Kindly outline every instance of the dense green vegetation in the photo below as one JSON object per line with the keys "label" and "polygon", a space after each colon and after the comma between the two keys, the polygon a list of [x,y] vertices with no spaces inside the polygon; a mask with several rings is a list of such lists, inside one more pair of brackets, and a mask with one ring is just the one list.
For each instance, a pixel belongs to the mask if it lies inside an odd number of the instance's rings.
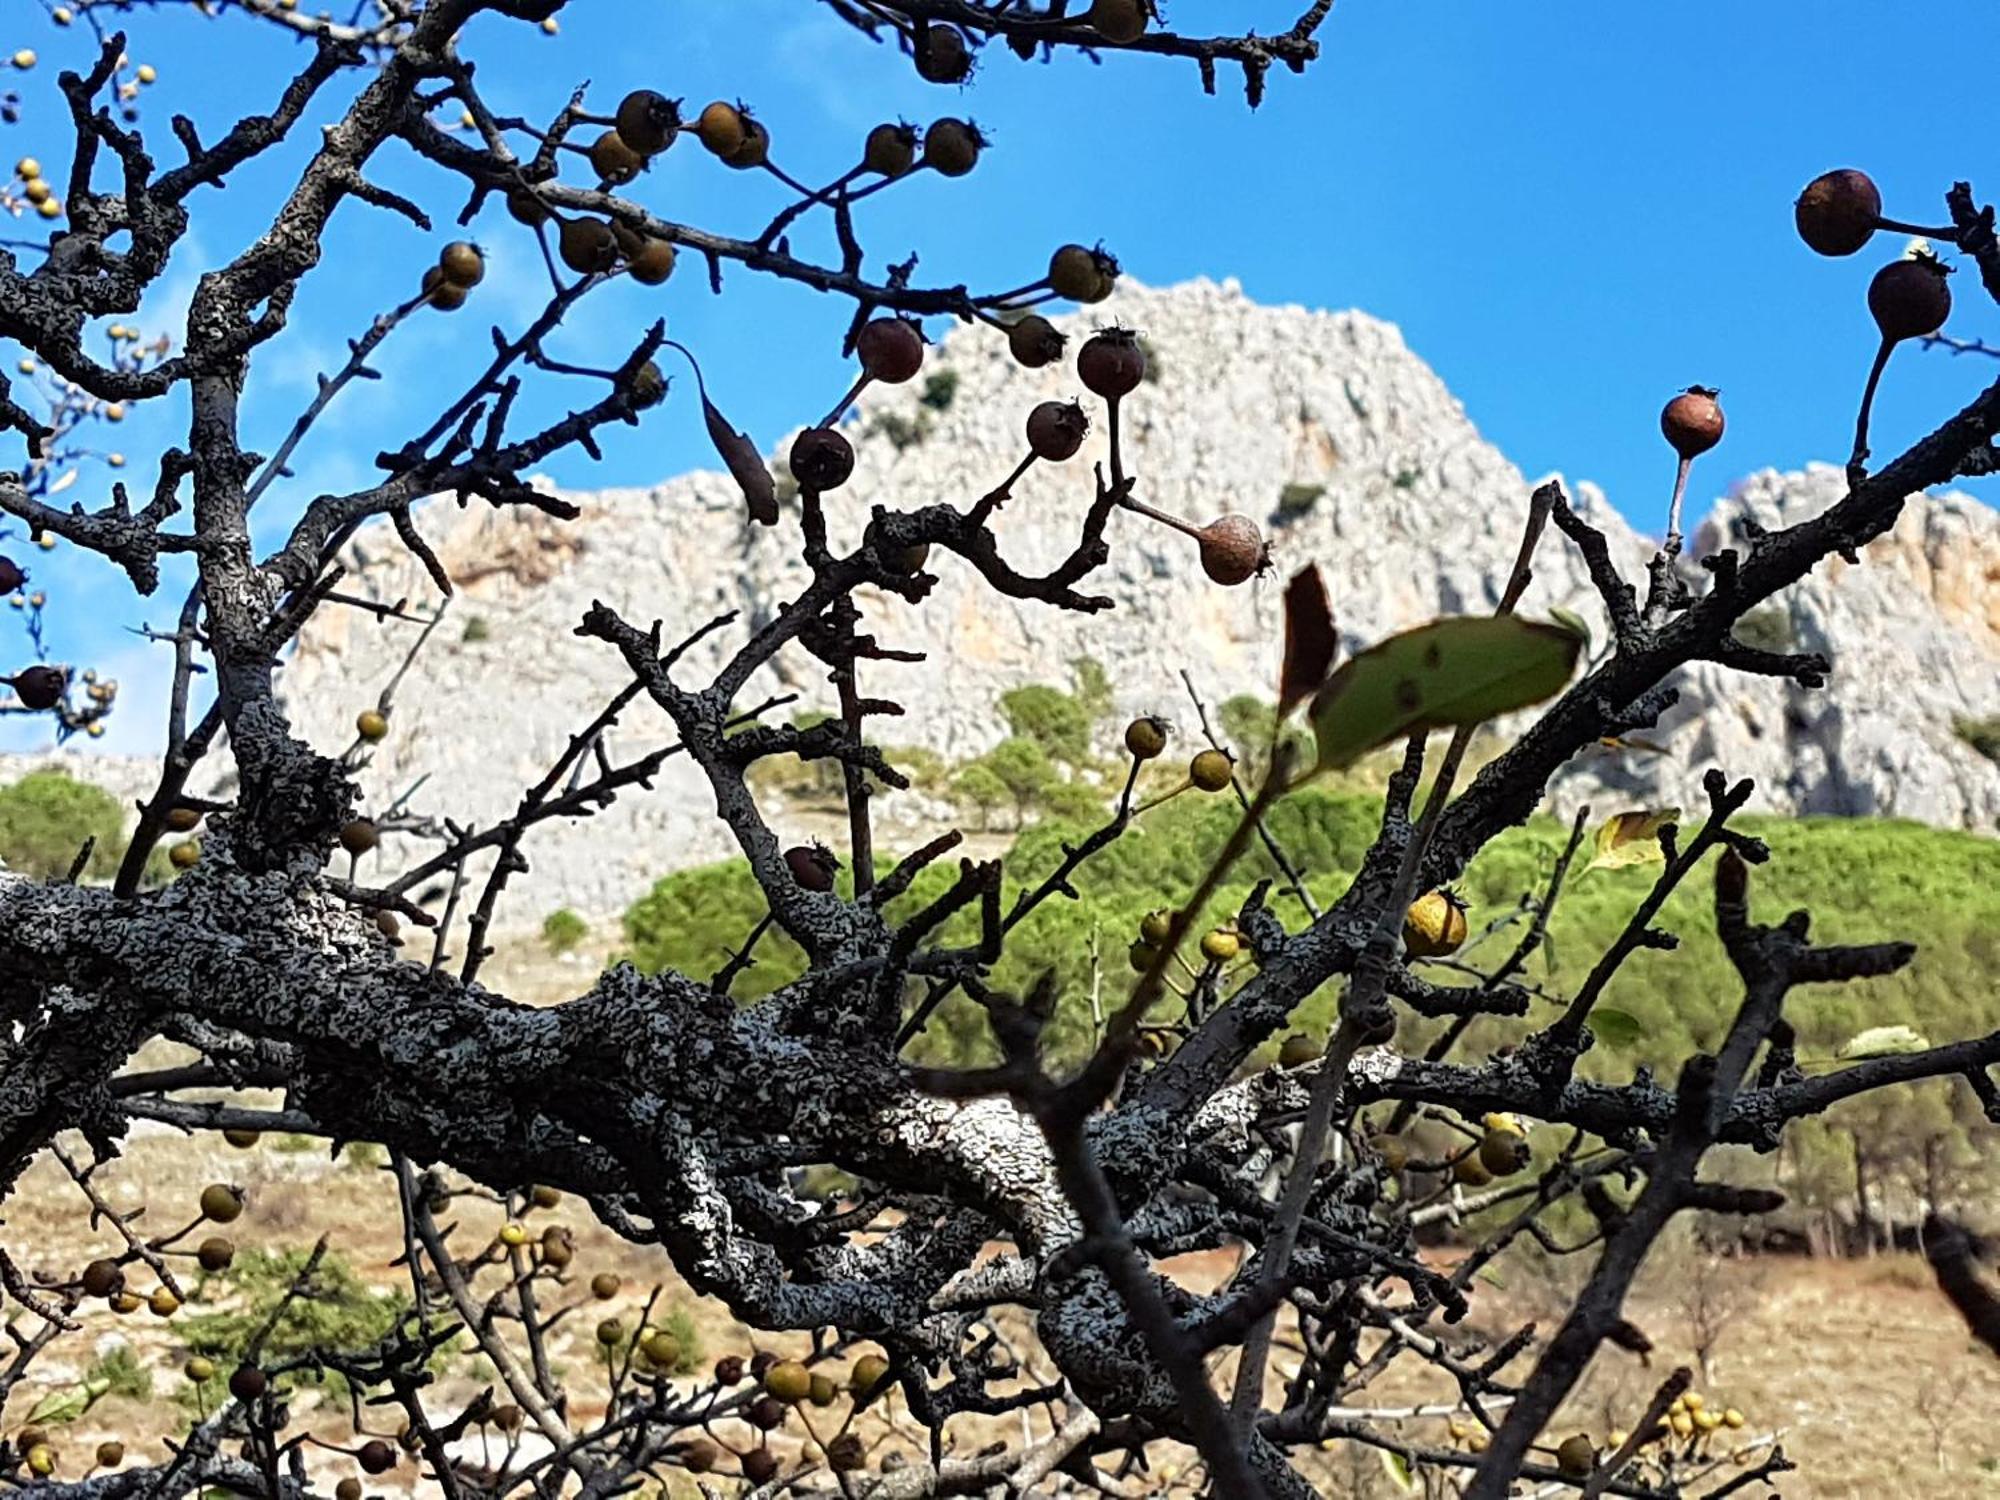
{"label": "dense green vegetation", "polygon": [[[1907,938],[1920,944],[1916,961],[1900,974],[1866,984],[1802,988],[1788,1007],[1809,1070],[1834,1065],[1833,1052],[1863,1028],[1903,1022],[1937,1043],[2000,1028],[2000,841],[1902,821],[1744,818],[1740,826],[1769,843],[1773,860],[1754,877],[1756,914],[1767,922],[1805,906],[1823,942]],[[1185,796],[1149,814],[1076,877],[1081,901],[1051,900],[1015,932],[995,978],[1003,989],[1052,970],[1063,998],[1054,1045],[1073,1052],[1088,1042],[1094,950],[1097,981],[1113,1002],[1131,978],[1125,955],[1141,915],[1193,889],[1236,817],[1232,799]],[[1580,1064],[1584,1075],[1621,1080],[1642,1064],[1670,1079],[1681,1058],[1718,1044],[1740,994],[1709,917],[1711,889],[1704,872],[1670,898],[1661,923],[1682,940],[1674,952],[1641,951],[1628,961],[1603,1001],[1638,1020],[1637,1038],[1596,1047]],[[1972,1165],[1987,1129],[1964,1086],[1943,1084],[1886,1092],[1800,1129],[1787,1173],[1794,1188],[1828,1199],[1853,1191],[1856,1130],[1872,1176],[1947,1184]],[[735,862],[669,875],[625,917],[632,957],[643,969],[713,973],[764,911],[746,867]],[[1556,997],[1572,992],[1654,882],[1657,866],[1572,872],[1528,978]],[[1458,886],[1470,905],[1473,941],[1461,958],[1497,961],[1521,933],[1523,897],[1545,888],[1568,828],[1547,817],[1494,840]],[[1360,793],[1306,791],[1280,803],[1270,827],[1323,903],[1344,889],[1376,830],[1380,800]],[[1090,824],[1048,821],[1022,832],[1006,856],[1007,897],[1043,878]],[[968,1060],[989,1055],[983,1017],[961,999],[943,1006],[924,1044],[933,1059]],[[803,955],[779,933],[766,936],[737,994],[760,994],[800,973]],[[1210,909],[1215,921],[1231,915],[1256,879],[1276,874],[1260,849],[1243,862]],[[1521,1033],[1520,1021],[1493,1021],[1474,1027],[1459,1054],[1473,1059]],[[1322,1036],[1336,1000],[1331,986],[1309,999],[1297,1022]],[[906,906],[932,899],[952,875],[935,868],[903,899]],[[1294,930],[1304,921],[1297,901],[1279,891],[1273,907]],[[1430,1028],[1413,1022],[1400,1041],[1419,1046]],[[1553,1000],[1538,1004],[1536,1017],[1553,1016]]]}
{"label": "dense green vegetation", "polygon": [[66,875],[87,839],[97,840],[85,873],[92,878],[108,877],[115,869],[122,844],[122,811],[116,799],[101,788],[74,779],[61,769],[36,770],[0,789],[0,860],[10,869],[42,881]]}

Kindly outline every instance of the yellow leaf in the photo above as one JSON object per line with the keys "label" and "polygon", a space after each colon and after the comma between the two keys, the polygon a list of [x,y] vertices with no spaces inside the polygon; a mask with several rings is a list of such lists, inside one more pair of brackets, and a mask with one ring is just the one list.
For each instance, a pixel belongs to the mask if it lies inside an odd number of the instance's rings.
{"label": "yellow leaf", "polygon": [[1633,810],[1617,814],[1599,828],[1595,841],[1595,854],[1584,870],[1610,869],[1650,863],[1664,863],[1665,855],[1659,841],[1660,830],[1679,821],[1681,809],[1674,807],[1654,810]]}

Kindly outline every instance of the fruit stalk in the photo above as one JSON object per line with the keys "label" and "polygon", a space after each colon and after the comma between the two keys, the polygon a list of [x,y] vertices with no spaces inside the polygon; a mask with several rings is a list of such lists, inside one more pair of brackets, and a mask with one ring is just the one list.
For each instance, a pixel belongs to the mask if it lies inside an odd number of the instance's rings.
{"label": "fruit stalk", "polygon": [[1866,382],[1858,414],[1853,451],[1848,464],[1850,483],[1865,472],[1865,462],[1869,455],[1868,434],[1873,402],[1888,359],[1896,342],[1885,335],[1881,342]]}
{"label": "fruit stalk", "polygon": [[1685,492],[1693,457],[1684,455],[1678,458],[1676,476],[1670,501],[1667,530],[1663,545],[1663,552],[1670,557],[1678,554],[1682,544],[1681,519]]}

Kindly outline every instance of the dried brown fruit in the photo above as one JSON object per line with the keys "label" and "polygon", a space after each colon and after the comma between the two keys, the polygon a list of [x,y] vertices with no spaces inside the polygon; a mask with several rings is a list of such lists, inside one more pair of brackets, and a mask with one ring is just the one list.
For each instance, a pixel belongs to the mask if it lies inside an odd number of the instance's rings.
{"label": "dried brown fruit", "polygon": [[914,42],[915,64],[919,75],[929,82],[941,84],[956,84],[968,77],[972,67],[971,50],[963,33],[955,27],[939,24],[927,24]]}
{"label": "dried brown fruit", "polygon": [[604,221],[585,217],[562,220],[558,238],[558,255],[565,265],[579,274],[596,274],[611,270],[616,264],[619,252],[618,242],[610,225]]}
{"label": "dried brown fruit", "polygon": [[1026,424],[1026,434],[1030,448],[1038,458],[1053,462],[1066,461],[1078,452],[1089,429],[1088,417],[1080,405],[1074,402],[1048,401],[1039,404],[1031,411]]}
{"label": "dried brown fruit", "polygon": [[612,186],[627,183],[636,178],[645,164],[645,157],[622,137],[617,130],[613,129],[602,133],[590,146],[588,153],[592,167],[601,181]]}
{"label": "dried brown fruit", "polygon": [[485,272],[485,262],[483,254],[476,245],[469,241],[455,241],[446,245],[439,255],[438,269],[447,280],[460,287],[468,289],[482,282]]}
{"label": "dried brown fruit", "polygon": [[396,1466],[398,1459],[396,1448],[384,1439],[375,1438],[363,1443],[356,1455],[359,1466],[368,1474],[379,1475],[388,1471]]}
{"label": "dried brown fruit", "polygon": [[227,1237],[213,1236],[203,1240],[196,1250],[197,1260],[204,1271],[215,1273],[226,1270],[233,1261],[235,1246]]}
{"label": "dried brown fruit", "polygon": [[650,286],[662,284],[672,275],[677,259],[677,252],[673,243],[663,238],[643,237],[637,247],[626,252],[628,271],[634,281]]}
{"label": "dried brown fruit", "polygon": [[1795,223],[1802,240],[1817,253],[1828,256],[1843,256],[1855,253],[1870,240],[1881,218],[1882,200],[1878,188],[1867,174],[1855,169],[1837,169],[1821,175],[1808,184],[1795,203]]}
{"label": "dried brown fruit", "polygon": [[616,131],[631,148],[648,156],[661,152],[671,145],[681,127],[677,103],[650,89],[639,89],[628,93],[620,103],[615,114]]}
{"label": "dried brown fruit", "polygon": [[736,149],[723,158],[725,165],[737,170],[747,170],[762,166],[768,160],[770,145],[770,133],[761,122],[744,113],[742,119],[744,132],[742,141]]}
{"label": "dried brown fruit", "polygon": [[1141,384],[1145,376],[1146,360],[1136,334],[1127,329],[1113,328],[1099,331],[1084,343],[1078,357],[1077,365],[1079,376],[1087,388],[1109,401],[1128,395]]}
{"label": "dried brown fruit", "polygon": [[1681,458],[1690,460],[1716,446],[1723,436],[1726,421],[1717,399],[1719,391],[1698,385],[1689,388],[1669,401],[1661,414],[1662,433]]}
{"label": "dried brown fruit", "polygon": [[40,711],[54,707],[62,699],[67,680],[67,672],[60,668],[42,665],[28,667],[11,678],[0,678],[0,682],[10,685],[23,706],[31,710]]}
{"label": "dried brown fruit", "polygon": [[804,429],[793,442],[789,457],[789,465],[792,475],[803,488],[822,493],[837,488],[852,475],[855,459],[854,450],[846,438],[834,428],[816,427]]}
{"label": "dried brown fruit", "polygon": [[863,165],[867,170],[892,178],[906,174],[914,167],[919,146],[919,135],[913,127],[902,123],[884,123],[873,128],[869,133],[864,150]]}
{"label": "dried brown fruit", "polygon": [[1169,728],[1166,721],[1156,716],[1144,715],[1129,721],[1124,733],[1124,743],[1128,752],[1139,760],[1151,760],[1163,753],[1167,743]]}
{"label": "dried brown fruit", "polygon": [[339,832],[339,841],[343,849],[356,856],[372,851],[380,842],[379,829],[371,819],[357,818],[344,823]]}
{"label": "dried brown fruit", "polygon": [[245,1364],[240,1366],[231,1374],[228,1384],[231,1394],[239,1401],[247,1404],[261,1398],[268,1386],[268,1380],[264,1372],[255,1365]]}
{"label": "dried brown fruit", "polygon": [[698,118],[695,128],[698,137],[706,148],[719,157],[726,159],[741,147],[746,135],[746,121],[739,107],[723,101],[715,101],[706,106]]}
{"label": "dried brown fruit", "polygon": [[1016,321],[1008,330],[1009,349],[1015,360],[1027,369],[1041,368],[1053,363],[1061,357],[1067,339],[1047,319],[1036,314],[1029,314]]}
{"label": "dried brown fruit", "polygon": [[832,890],[840,862],[823,845],[815,844],[793,846],[785,851],[784,858],[795,881],[804,889],[821,892]]}
{"label": "dried brown fruit", "polygon": [[1889,263],[1874,276],[1868,291],[1868,305],[1885,341],[1896,342],[1934,334],[1948,318],[1952,303],[1948,282],[1949,268],[1932,255],[1922,253]]}
{"label": "dried brown fruit", "polygon": [[925,342],[920,329],[913,321],[899,317],[885,317],[872,320],[863,326],[856,337],[856,353],[865,371],[872,379],[891,384],[905,383],[916,375],[924,362]]}
{"label": "dried brown fruit", "polygon": [[948,117],[934,122],[925,134],[923,152],[924,163],[948,177],[961,177],[971,172],[977,163],[984,140],[975,126],[966,121]]}
{"label": "dried brown fruit", "polygon": [[1200,562],[1208,577],[1219,585],[1234,586],[1259,575],[1269,567],[1269,552],[1254,521],[1242,514],[1229,514],[1212,521],[1197,532]]}
{"label": "dried brown fruit", "polygon": [[1084,20],[1109,42],[1128,44],[1137,40],[1144,34],[1149,19],[1146,0],[1094,0]]}

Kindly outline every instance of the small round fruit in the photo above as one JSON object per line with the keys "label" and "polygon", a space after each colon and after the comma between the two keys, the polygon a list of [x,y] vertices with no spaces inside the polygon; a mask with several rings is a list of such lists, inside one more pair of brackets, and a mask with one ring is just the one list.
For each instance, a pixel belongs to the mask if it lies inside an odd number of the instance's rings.
{"label": "small round fruit", "polygon": [[1704,1409],[1691,1413],[1696,1427],[1701,1432],[1712,1432],[1722,1426],[1722,1416],[1711,1409]]}
{"label": "small round fruit", "polygon": [[1281,1044],[1278,1059],[1280,1066],[1287,1068],[1295,1068],[1308,1065],[1319,1060],[1323,1053],[1321,1045],[1310,1035],[1303,1033],[1290,1033]]}
{"label": "small round fruit", "polygon": [[714,1368],[714,1377],[717,1385],[725,1388],[741,1383],[745,1373],[744,1361],[738,1356],[724,1356],[716,1361]]}
{"label": "small round fruit", "polygon": [[1715,389],[1697,385],[1688,388],[1668,402],[1661,415],[1662,432],[1679,457],[1689,460],[1713,448],[1722,438],[1725,426],[1724,416],[1717,400],[1718,393]]}
{"label": "small round fruit", "polygon": [[1124,329],[1113,328],[1099,331],[1084,343],[1077,359],[1078,375],[1088,389],[1109,401],[1129,394],[1141,384],[1145,376],[1146,360],[1136,334]]}
{"label": "small round fruit", "polygon": [[564,264],[579,274],[594,274],[609,271],[615,266],[619,251],[617,239],[609,224],[593,218],[578,217],[564,220],[559,231],[558,253]]}
{"label": "small round fruit", "polygon": [[1048,278],[1051,288],[1061,297],[1076,302],[1094,302],[1101,299],[1107,289],[1104,263],[1108,258],[1080,244],[1071,243],[1061,246],[1051,257]]}
{"label": "small round fruit", "polygon": [[769,132],[762,122],[744,115],[744,139],[736,150],[723,158],[724,164],[735,170],[746,170],[761,166],[768,160],[771,139]]}
{"label": "small round fruit", "polygon": [[202,817],[201,811],[192,807],[176,806],[168,811],[164,820],[166,828],[170,831],[180,833],[190,832],[199,825]]}
{"label": "small round fruit", "polygon": [[645,157],[627,142],[617,130],[613,129],[602,133],[590,146],[588,153],[592,167],[602,182],[614,185],[624,184],[634,179],[645,165]]}
{"label": "small round fruit", "polygon": [[353,855],[360,855],[371,851],[377,847],[380,841],[379,831],[374,821],[364,818],[357,818],[344,823],[339,832],[339,841],[343,849]]}
{"label": "small round fruit", "polygon": [[24,184],[23,195],[27,201],[38,206],[53,199],[53,190],[45,180],[35,180]]}
{"label": "small round fruit", "polygon": [[1466,941],[1469,930],[1463,902],[1451,891],[1434,890],[1417,899],[1408,909],[1403,927],[1404,944],[1408,955],[1423,958],[1439,958],[1453,953]]}
{"label": "small round fruit", "polygon": [[1509,1176],[1523,1169],[1531,1161],[1531,1150],[1527,1138],[1516,1131],[1501,1129],[1489,1129],[1482,1137],[1479,1148],[1479,1158],[1483,1166],[1495,1177]]}
{"label": "small round fruit", "polygon": [[649,360],[631,373],[625,391],[633,410],[647,410],[657,405],[665,398],[667,387],[666,378],[656,362]]}
{"label": "small round fruit", "polygon": [[25,182],[36,180],[42,176],[42,167],[38,160],[32,157],[24,157],[16,165],[16,175]]}
{"label": "small round fruit", "polygon": [[363,1487],[360,1481],[352,1476],[345,1476],[335,1486],[335,1500],[362,1500]]}
{"label": "small round fruit", "polygon": [[678,108],[673,101],[648,88],[629,92],[620,103],[615,113],[615,124],[618,134],[632,149],[649,156],[659,153],[672,144],[680,125]]}
{"label": "small round fruit", "polygon": [[1094,0],[1084,20],[1107,41],[1119,44],[1129,44],[1136,41],[1144,34],[1148,19],[1146,0]]}
{"label": "small round fruit", "polygon": [[1088,416],[1077,402],[1045,401],[1033,408],[1026,422],[1026,435],[1031,450],[1037,458],[1050,462],[1065,462],[1080,450],[1089,429]]}
{"label": "small round fruit", "polygon": [[654,286],[662,284],[670,278],[677,262],[677,251],[672,242],[663,238],[646,237],[636,251],[627,256],[628,271],[633,280],[643,285]]}
{"label": "small round fruit", "polygon": [[1200,529],[1197,539],[1200,563],[1209,580],[1223,586],[1235,586],[1259,575],[1269,567],[1269,551],[1255,522],[1247,516],[1233,513],[1218,518]]}
{"label": "small round fruit", "polygon": [[1693,1416],[1684,1410],[1669,1415],[1669,1427],[1675,1436],[1682,1439],[1691,1437],[1695,1429]]}
{"label": "small round fruit", "polygon": [[216,1377],[217,1370],[212,1360],[204,1356],[196,1355],[189,1358],[182,1367],[182,1372],[186,1379],[195,1383],[203,1383]]}
{"label": "small round fruit", "polygon": [[705,1474],[713,1469],[720,1456],[720,1450],[714,1442],[705,1438],[696,1438],[680,1451],[679,1458],[682,1467],[692,1474]]}
{"label": "small round fruit", "polygon": [[375,709],[367,709],[356,716],[356,729],[358,737],[367,743],[378,743],[386,738],[389,728],[388,718],[385,713]]}
{"label": "small round fruit", "polygon": [[748,1451],[741,1456],[739,1463],[744,1477],[754,1485],[762,1486],[775,1477],[779,1469],[779,1461],[768,1448],[760,1447]]}
{"label": "small round fruit", "polygon": [[233,1261],[235,1246],[227,1237],[211,1236],[201,1242],[196,1253],[198,1263],[205,1272],[217,1273],[228,1268]]}
{"label": "small round fruit", "polygon": [[857,1359],[850,1372],[849,1387],[855,1395],[867,1395],[883,1382],[890,1372],[890,1365],[887,1359],[877,1354],[866,1354]]}
{"label": "small round fruit", "polygon": [[1694,1412],[1704,1409],[1706,1402],[1703,1393],[1691,1390],[1687,1392],[1680,1398],[1685,1409]]}
{"label": "small round fruit", "polygon": [[747,1409],[747,1418],[751,1424],[764,1431],[773,1431],[783,1426],[787,1418],[788,1409],[786,1403],[767,1393],[753,1401]]}
{"label": "small round fruit", "polygon": [[625,1331],[620,1320],[613,1318],[606,1318],[598,1324],[595,1331],[597,1341],[604,1346],[615,1346],[625,1338]]}
{"label": "small round fruit", "polygon": [[1215,928],[1204,934],[1200,945],[1203,956],[1211,962],[1225,963],[1235,958],[1241,950],[1240,937],[1230,928]]}
{"label": "small round fruit", "polygon": [[738,107],[724,101],[716,101],[707,105],[698,117],[695,127],[696,134],[706,148],[718,157],[727,158],[742,145],[746,132],[745,119]]}
{"label": "small round fruit", "polygon": [[829,1468],[836,1473],[852,1473],[865,1468],[867,1460],[866,1444],[859,1434],[852,1432],[845,1432],[830,1440],[825,1447]]}
{"label": "small round fruit", "polygon": [[142,1304],[142,1300],[137,1294],[127,1291],[112,1294],[107,1300],[108,1304],[115,1313],[123,1315],[136,1311]]}
{"label": "small round fruit", "polygon": [[900,123],[885,123],[872,128],[865,144],[863,164],[867,170],[892,178],[906,174],[914,167],[919,143],[917,132],[910,126]]}
{"label": "small round fruit", "polygon": [[173,1316],[181,1307],[180,1299],[169,1289],[163,1286],[154,1290],[147,1299],[147,1305],[150,1312],[159,1317],[166,1318]]}
{"label": "small round fruit", "polygon": [[1159,955],[1158,948],[1142,941],[1134,941],[1128,948],[1128,961],[1133,971],[1140,973],[1148,972],[1157,962]]}
{"label": "small round fruit", "polygon": [[1211,793],[1221,791],[1231,785],[1233,778],[1233,763],[1225,752],[1211,748],[1197,753],[1189,764],[1189,780],[1198,790]]}
{"label": "small round fruit", "polygon": [[915,63],[919,75],[929,82],[940,84],[953,84],[961,82],[969,75],[972,65],[971,51],[962,32],[950,25],[926,25],[915,43]]}
{"label": "small round fruit", "polygon": [[795,1404],[807,1400],[811,1392],[812,1376],[806,1366],[795,1360],[784,1360],[773,1365],[764,1375],[763,1382],[769,1394],[784,1402]]}
{"label": "small round fruit", "polygon": [[202,1215],[215,1223],[226,1224],[234,1221],[242,1214],[245,1201],[242,1192],[230,1184],[214,1183],[205,1187],[200,1194],[199,1205]]}
{"label": "small round fruit", "polygon": [[1169,728],[1165,720],[1153,715],[1141,715],[1128,723],[1124,736],[1124,743],[1127,750],[1136,760],[1146,761],[1154,759],[1163,753],[1167,743]]}
{"label": "small round fruit", "polygon": [[1932,255],[1919,253],[1916,257],[1897,260],[1882,268],[1872,280],[1867,294],[1868,306],[1885,340],[1893,342],[1934,334],[1949,317],[1952,301],[1947,279],[1950,270]]}
{"label": "small round fruit", "polygon": [[433,267],[426,270],[421,282],[421,291],[427,304],[437,310],[450,312],[463,307],[469,296],[467,289],[450,281],[439,268]]}
{"label": "small round fruit", "polygon": [[1493,1176],[1480,1159],[1479,1153],[1475,1150],[1457,1159],[1453,1165],[1453,1177],[1462,1185],[1474,1187],[1484,1186],[1492,1182]]}
{"label": "small round fruit", "polygon": [[500,1243],[510,1248],[517,1248],[526,1244],[528,1237],[526,1227],[515,1221],[509,1221],[502,1226],[497,1236]]}
{"label": "small round fruit", "polygon": [[617,1296],[622,1286],[621,1278],[612,1272],[600,1272],[593,1276],[590,1283],[590,1289],[593,1296],[600,1300],[609,1300]]}
{"label": "small round fruit", "polygon": [[385,1473],[396,1466],[398,1459],[396,1448],[389,1442],[379,1438],[373,1438],[364,1443],[356,1454],[357,1461],[362,1470],[371,1475],[379,1475]]}
{"label": "small round fruit", "polygon": [[508,193],[506,201],[508,213],[518,222],[531,227],[536,227],[546,222],[551,216],[550,211],[538,195],[528,189],[516,189]]}
{"label": "small round fruit", "polygon": [[199,840],[190,838],[174,845],[168,851],[169,862],[176,868],[184,870],[190,868],[197,863],[200,857],[201,849]]}
{"label": "small round fruit", "polygon": [[106,1440],[97,1446],[94,1456],[96,1465],[101,1468],[111,1469],[119,1467],[125,1459],[125,1446],[116,1440]]}
{"label": "small round fruit", "polygon": [[1882,207],[1881,193],[1868,175],[1856,169],[1837,169],[1821,175],[1808,184],[1795,203],[1795,223],[1802,240],[1819,254],[1838,257],[1855,253],[1867,243],[1878,225]]}
{"label": "small round fruit", "polygon": [[572,1263],[575,1254],[573,1240],[568,1230],[559,1226],[550,1226],[540,1241],[540,1259],[543,1264],[559,1270],[566,1268]]}
{"label": "small round fruit", "polygon": [[448,281],[463,288],[472,288],[482,282],[485,272],[485,261],[482,253],[473,242],[460,240],[447,244],[441,252],[438,261],[438,269]]}
{"label": "small round fruit", "polygon": [[560,1190],[547,1184],[536,1184],[530,1187],[528,1195],[531,1206],[537,1209],[551,1209],[560,1206],[564,1198]]}
{"label": "small round fruit", "polygon": [[898,317],[884,317],[872,320],[863,326],[856,339],[856,353],[864,370],[872,379],[891,384],[903,383],[914,377],[922,367],[926,343],[918,326],[910,320]]}
{"label": "small round fruit", "polygon": [[967,121],[948,117],[934,122],[925,133],[923,149],[924,163],[946,176],[956,178],[969,174],[976,166],[984,141],[977,128]]}
{"label": "small round fruit", "polygon": [[1739,1430],[1745,1426],[1747,1419],[1744,1413],[1737,1409],[1732,1407],[1725,1409],[1722,1415],[1723,1424],[1731,1430]]}
{"label": "small round fruit", "polygon": [[1147,913],[1139,922],[1139,941],[1156,948],[1164,945],[1172,934],[1173,912],[1167,908],[1157,908]]}
{"label": "small round fruit", "polygon": [[122,1269],[115,1261],[100,1258],[92,1261],[85,1266],[80,1279],[83,1290],[87,1295],[95,1297],[109,1297],[124,1287],[124,1277]]}
{"label": "small round fruit", "polygon": [[1018,364],[1030,369],[1043,368],[1059,360],[1066,343],[1065,337],[1045,318],[1037,314],[1028,314],[1012,324],[1008,331],[1009,351]]}
{"label": "small round fruit", "polygon": [[1596,1448],[1587,1435],[1576,1434],[1562,1441],[1557,1450],[1557,1466],[1564,1475],[1573,1478],[1587,1478],[1595,1467]]}
{"label": "small round fruit", "polygon": [[245,1364],[239,1366],[231,1375],[228,1385],[231,1394],[239,1401],[247,1404],[261,1398],[268,1386],[268,1380],[264,1372],[255,1365]]}
{"label": "small round fruit", "polygon": [[680,1364],[682,1351],[679,1341],[674,1335],[663,1330],[655,1330],[643,1340],[642,1347],[647,1358],[660,1369],[671,1371]]}
{"label": "small round fruit", "polygon": [[40,1477],[46,1477],[52,1474],[56,1466],[56,1456],[52,1448],[45,1443],[38,1443],[28,1448],[25,1455],[28,1468],[34,1474]]}
{"label": "small round fruit", "polygon": [[837,488],[852,475],[855,459],[854,450],[846,438],[832,427],[805,428],[794,441],[789,456],[791,474],[803,488],[822,493]]}
{"label": "small round fruit", "polygon": [[374,923],[379,933],[385,938],[393,942],[400,937],[400,919],[394,911],[385,909],[375,912]]}
{"label": "small round fruit", "polygon": [[493,1414],[494,1424],[504,1433],[512,1434],[520,1431],[524,1427],[525,1415],[521,1407],[513,1403],[505,1403],[495,1408]]}
{"label": "small round fruit", "polygon": [[814,1373],[811,1377],[810,1388],[808,1398],[813,1406],[824,1407],[832,1405],[838,1394],[838,1387],[831,1377],[820,1373]]}

